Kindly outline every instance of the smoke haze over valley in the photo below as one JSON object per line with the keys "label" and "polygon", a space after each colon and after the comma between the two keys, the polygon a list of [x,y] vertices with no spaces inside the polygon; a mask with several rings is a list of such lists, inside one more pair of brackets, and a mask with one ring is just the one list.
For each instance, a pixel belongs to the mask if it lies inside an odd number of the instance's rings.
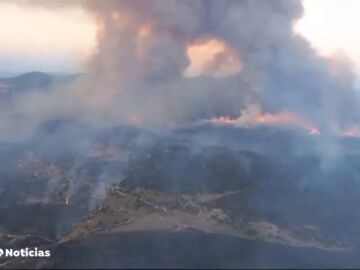
{"label": "smoke haze over valley", "polygon": [[[1,76],[0,81],[0,224],[0,249],[29,247],[49,249],[52,255],[48,258],[0,258],[0,268],[193,268],[299,268],[330,267],[359,268],[359,228],[360,216],[356,208],[360,199],[360,96],[356,86],[357,74],[356,61],[344,52],[329,56],[321,54],[312,43],[294,28],[304,16],[304,3],[297,0],[223,0],[148,0],[103,0],[63,1],[19,0],[12,3],[5,1],[0,3],[14,12],[32,10],[38,14],[56,13],[67,14],[69,21],[63,26],[60,19],[42,19],[54,22],[46,27],[64,37],[78,50],[76,56],[83,57],[81,73],[73,70],[50,72],[31,71],[14,76]],[[95,28],[95,34],[87,27],[77,27],[78,37],[71,34],[72,21],[78,14],[80,19],[91,18]],[[40,36],[60,55],[62,44],[53,37]],[[13,74],[13,69],[0,62],[0,70]],[[80,52],[83,40],[90,42],[88,50]],[[35,40],[32,46],[40,53],[43,49]],[[24,57],[23,62],[31,66],[33,61]]]}

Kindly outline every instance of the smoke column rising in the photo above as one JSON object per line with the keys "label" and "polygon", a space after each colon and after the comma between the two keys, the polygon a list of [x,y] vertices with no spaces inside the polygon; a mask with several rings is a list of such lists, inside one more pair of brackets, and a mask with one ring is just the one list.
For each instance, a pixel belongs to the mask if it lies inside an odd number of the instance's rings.
{"label": "smoke column rising", "polygon": [[[139,123],[154,125],[170,124],[218,115],[236,115],[245,107],[256,104],[271,112],[289,110],[305,118],[310,118],[323,128],[339,128],[357,120],[355,92],[353,90],[353,74],[343,58],[335,59],[325,59],[317,55],[303,38],[293,33],[293,25],[302,15],[303,10],[300,1],[276,1],[263,2],[251,1],[97,1],[86,2],[85,6],[95,17],[99,25],[98,50],[91,63],[89,73],[90,85],[85,87],[84,94],[98,106],[103,115],[98,114],[99,110],[90,114],[92,119],[115,121],[124,121],[138,119]],[[237,57],[242,66],[238,73],[220,77],[215,76],[217,65],[213,64],[212,71],[191,78],[183,75],[191,63],[186,49],[202,40],[217,40],[223,42]],[[223,51],[217,55],[217,60],[221,62],[229,51]]]}
{"label": "smoke column rising", "polygon": [[[293,32],[293,25],[301,18],[303,11],[300,1],[275,0],[269,1],[185,1],[151,0],[89,1],[75,3],[82,5],[96,20],[98,28],[98,42],[96,52],[90,61],[86,74],[78,81],[66,89],[57,89],[49,93],[33,93],[21,96],[9,106],[3,106],[1,126],[4,133],[30,134],[43,123],[49,120],[68,117],[96,128],[109,127],[124,123],[156,128],[170,127],[216,116],[239,116],[239,112],[249,107],[257,106],[266,113],[288,111],[315,124],[323,131],[335,131],[357,123],[359,116],[356,110],[358,98],[353,88],[353,76],[351,66],[344,57],[329,59],[321,57],[311,48],[306,40]],[[56,6],[43,1],[17,1],[21,4],[46,6],[50,8],[58,8],[69,3],[60,1]],[[188,68],[199,59],[204,63],[196,75],[189,76]],[[188,52],[198,44],[203,44],[205,52],[196,56]],[[231,72],[224,72],[224,66],[232,66]],[[203,59],[208,54],[210,59]]]}

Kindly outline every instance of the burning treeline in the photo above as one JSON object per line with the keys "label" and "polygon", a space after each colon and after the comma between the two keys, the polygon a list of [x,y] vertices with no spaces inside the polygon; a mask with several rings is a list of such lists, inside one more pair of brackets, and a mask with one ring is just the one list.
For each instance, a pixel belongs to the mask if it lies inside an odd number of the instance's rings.
{"label": "burning treeline", "polygon": [[278,113],[273,114],[269,113],[262,113],[260,108],[257,106],[251,106],[243,110],[242,110],[239,117],[233,118],[226,116],[215,117],[209,120],[210,123],[232,125],[241,127],[245,127],[245,128],[258,125],[271,125],[293,127],[301,128],[307,130],[310,135],[319,135],[320,133],[319,129],[314,125],[308,121],[306,121],[295,115],[290,112],[285,111]]}
{"label": "burning treeline", "polygon": [[[214,117],[206,121],[211,123],[223,125],[230,125],[247,128],[254,126],[261,125],[271,125],[281,127],[281,126],[299,128],[303,129],[307,131],[309,135],[320,135],[320,130],[318,126],[294,114],[289,111],[282,111],[278,113],[263,113],[258,106],[250,106],[240,112],[240,116],[238,117],[222,116]],[[348,126],[341,130],[337,130],[335,127],[332,131],[334,135],[346,136],[350,137],[355,136],[359,136],[360,132],[359,127],[355,126]]]}

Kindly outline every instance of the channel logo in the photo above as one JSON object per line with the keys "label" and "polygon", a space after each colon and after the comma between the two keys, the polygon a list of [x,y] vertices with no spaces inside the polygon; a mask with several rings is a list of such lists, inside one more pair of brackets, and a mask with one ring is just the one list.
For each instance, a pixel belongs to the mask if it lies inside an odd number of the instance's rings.
{"label": "channel logo", "polygon": [[0,247],[0,258],[6,257],[7,258],[12,258],[23,257],[28,258],[30,257],[39,258],[43,257],[46,258],[51,256],[51,254],[50,250],[46,250],[38,249],[36,246],[35,248],[31,248],[13,249],[1,249]]}

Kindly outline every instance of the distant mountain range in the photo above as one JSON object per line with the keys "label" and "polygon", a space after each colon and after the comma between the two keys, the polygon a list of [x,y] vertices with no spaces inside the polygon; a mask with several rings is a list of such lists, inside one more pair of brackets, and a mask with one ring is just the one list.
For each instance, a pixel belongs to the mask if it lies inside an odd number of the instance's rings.
{"label": "distant mountain range", "polygon": [[57,83],[68,83],[74,81],[81,74],[61,75],[41,72],[37,71],[33,71],[16,76],[12,77],[6,77],[0,78],[0,93],[10,93],[19,92],[37,89],[47,89],[56,82]]}

